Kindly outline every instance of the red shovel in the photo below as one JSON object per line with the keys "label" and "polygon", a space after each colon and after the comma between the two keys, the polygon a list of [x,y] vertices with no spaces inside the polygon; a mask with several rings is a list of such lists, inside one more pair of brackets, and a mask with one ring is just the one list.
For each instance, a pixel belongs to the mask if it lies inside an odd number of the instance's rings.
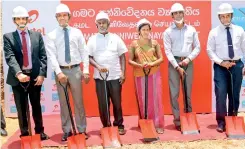
{"label": "red shovel", "polygon": [[86,145],[85,136],[84,134],[77,134],[74,121],[73,119],[72,112],[70,104],[68,92],[68,88],[69,82],[67,82],[65,86],[63,84],[59,82],[62,87],[63,87],[65,94],[67,104],[68,108],[69,114],[71,121],[73,133],[73,135],[68,137],[68,149],[86,149]]}
{"label": "red shovel", "polygon": [[[38,134],[32,135],[31,125],[30,114],[28,99],[28,94],[25,99],[26,107],[26,113],[28,122],[28,126],[29,136],[22,136],[21,139],[21,149],[41,149],[41,141],[40,134]],[[30,84],[30,80],[28,83],[24,83],[22,84],[21,82],[21,85],[25,91],[26,93],[27,91],[27,90]]]}
{"label": "red shovel", "polygon": [[244,118],[240,116],[236,116],[237,111],[235,111],[234,97],[233,94],[233,76],[230,70],[227,71],[230,73],[231,81],[230,83],[231,87],[231,91],[233,111],[233,116],[227,116],[225,117],[226,127],[226,134],[228,138],[236,139],[240,139],[240,138],[244,139],[245,137],[245,129]]}

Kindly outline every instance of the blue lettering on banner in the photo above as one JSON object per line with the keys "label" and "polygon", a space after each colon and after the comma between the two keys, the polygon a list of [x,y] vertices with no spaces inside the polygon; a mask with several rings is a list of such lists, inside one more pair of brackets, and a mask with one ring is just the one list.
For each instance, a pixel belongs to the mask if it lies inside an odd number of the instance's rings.
{"label": "blue lettering on banner", "polygon": [[56,73],[52,72],[52,78],[51,76],[52,80],[55,80],[55,74]]}
{"label": "blue lettering on banner", "polygon": [[245,80],[242,80],[242,87],[245,87]]}
{"label": "blue lettering on banner", "polygon": [[59,100],[58,93],[52,93],[52,101],[56,101]]}
{"label": "blue lettering on banner", "polygon": [[41,90],[42,91],[44,91],[45,90],[44,85],[42,85]]}
{"label": "blue lettering on banner", "polygon": [[9,92],[13,92],[11,85],[9,88]]}
{"label": "blue lettering on banner", "polygon": [[16,106],[11,106],[10,109],[10,113],[17,113],[17,111]]}
{"label": "blue lettering on banner", "polygon": [[236,8],[232,9],[234,10],[233,16],[234,16],[232,20],[233,23],[240,26],[245,30],[245,23],[244,25],[245,17],[245,8]]}
{"label": "blue lettering on banner", "polygon": [[43,104],[41,107],[42,113],[44,113],[46,108],[45,107]]}

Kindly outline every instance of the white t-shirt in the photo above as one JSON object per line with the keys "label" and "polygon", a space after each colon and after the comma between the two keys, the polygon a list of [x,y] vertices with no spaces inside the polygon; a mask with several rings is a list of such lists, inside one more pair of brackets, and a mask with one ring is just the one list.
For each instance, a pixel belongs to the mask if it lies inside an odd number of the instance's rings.
{"label": "white t-shirt", "polygon": [[[120,56],[128,51],[126,45],[118,35],[111,33],[109,33],[105,35],[98,33],[89,38],[87,45],[88,50],[90,56],[93,56],[94,60],[101,66],[107,68],[109,71],[109,75],[107,79],[108,80],[115,80],[120,78],[122,71],[121,72],[120,60]],[[94,78],[103,80],[100,76],[99,72],[95,67],[94,72]]]}

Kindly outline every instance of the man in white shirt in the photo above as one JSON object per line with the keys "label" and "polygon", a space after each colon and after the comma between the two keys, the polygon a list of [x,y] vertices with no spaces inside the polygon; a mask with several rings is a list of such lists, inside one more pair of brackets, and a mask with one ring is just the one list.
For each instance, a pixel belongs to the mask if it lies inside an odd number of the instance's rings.
{"label": "man in white shirt", "polygon": [[[74,103],[75,111],[75,115],[76,125],[79,133],[84,133],[87,139],[86,128],[86,118],[83,101],[82,94],[82,76],[85,80],[85,84],[89,82],[89,58],[86,46],[85,40],[81,31],[68,25],[71,15],[69,8],[65,4],[61,4],[56,7],[56,18],[60,26],[58,27],[48,34],[46,44],[48,57],[51,62],[52,68],[55,72],[56,76],[56,83],[59,97],[61,113],[62,127],[64,134],[61,141],[66,141],[68,136],[72,136],[71,129],[71,121],[70,119],[64,91],[60,84],[61,82],[64,86],[68,81]],[[81,71],[80,66],[81,61],[83,64],[83,72]]]}
{"label": "man in white shirt", "polygon": [[192,112],[191,100],[191,96],[193,76],[193,60],[197,57],[200,52],[200,43],[198,38],[198,34],[195,29],[195,28],[189,25],[185,24],[184,19],[184,10],[183,6],[179,3],[172,4],[171,10],[172,18],[174,19],[174,23],[168,28],[165,30],[163,40],[166,55],[169,61],[168,70],[170,96],[172,110],[174,117],[174,122],[176,129],[180,131],[181,126],[180,125],[180,119],[178,99],[179,95],[180,85],[180,76],[182,77],[186,74],[186,81],[187,99],[188,109],[185,109],[185,111]]}
{"label": "man in white shirt", "polygon": [[[220,25],[210,31],[207,44],[207,52],[210,58],[214,63],[213,65],[214,73],[215,93],[216,97],[216,118],[218,126],[216,130],[219,132],[225,132],[225,117],[227,114],[226,99],[228,94],[229,101],[228,108],[228,116],[237,115],[238,110],[241,86],[242,81],[243,77],[243,69],[244,65],[241,59],[245,54],[245,34],[243,28],[239,26],[232,24],[231,20],[233,16],[233,10],[231,5],[227,3],[224,3],[219,6],[218,16],[221,23]],[[232,75],[233,88],[232,90],[231,77],[231,73]],[[235,112],[233,114],[233,107],[235,108],[234,110]],[[234,99],[234,105],[232,104]]]}
{"label": "man in white shirt", "polygon": [[[105,12],[101,12],[97,14],[95,23],[98,29],[98,33],[92,36],[88,41],[88,47],[90,59],[90,63],[95,67],[94,72],[94,77],[96,85],[96,91],[98,100],[100,117],[104,128],[105,127],[111,126],[111,122],[108,122],[108,114],[106,109],[107,105],[106,104],[104,82],[100,76],[100,72],[103,76],[105,72],[110,74],[109,75],[106,82],[108,99],[112,98],[111,99],[113,105],[114,119],[113,125],[118,126],[119,134],[121,135],[125,134],[123,122],[123,118],[121,102],[121,95],[122,85],[125,80],[125,71],[126,67],[125,62],[126,64],[125,53],[128,51],[126,46],[122,40],[118,35],[108,32],[110,21],[108,16]],[[108,106],[110,106],[110,101],[108,101]]]}

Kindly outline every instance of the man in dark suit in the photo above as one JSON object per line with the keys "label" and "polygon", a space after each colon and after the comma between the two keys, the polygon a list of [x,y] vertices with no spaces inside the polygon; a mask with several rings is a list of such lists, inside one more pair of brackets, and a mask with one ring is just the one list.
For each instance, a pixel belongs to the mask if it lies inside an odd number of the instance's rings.
{"label": "man in dark suit", "polygon": [[[7,80],[7,84],[11,85],[13,90],[15,103],[16,105],[18,115],[19,125],[21,132],[20,137],[29,135],[28,128],[28,124],[26,110],[26,105],[25,99],[29,96],[30,101],[32,109],[32,115],[34,120],[35,126],[35,133],[41,135],[41,140],[45,140],[50,138],[44,133],[44,131],[40,100],[41,87],[47,72],[47,58],[44,44],[42,36],[39,32],[29,31],[26,26],[28,22],[28,18],[29,16],[27,11],[23,6],[19,6],[14,8],[12,18],[17,27],[16,31],[10,33],[4,34],[3,38],[4,42],[4,50],[6,61],[9,67],[8,71]],[[23,89],[26,88],[27,90]]]}

